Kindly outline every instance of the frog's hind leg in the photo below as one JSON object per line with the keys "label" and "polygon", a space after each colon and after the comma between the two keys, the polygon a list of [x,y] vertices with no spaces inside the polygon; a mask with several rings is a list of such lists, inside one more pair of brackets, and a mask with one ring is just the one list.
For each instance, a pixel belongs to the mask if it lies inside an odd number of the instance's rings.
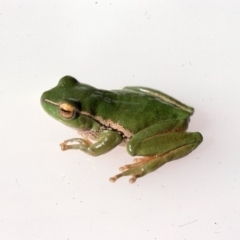
{"label": "frog's hind leg", "polygon": [[[110,179],[111,182],[115,182],[119,178],[123,176],[133,176],[129,179],[130,183],[135,183],[136,179],[156,170],[164,164],[170,161],[175,160],[187,155],[192,151],[199,145],[202,140],[202,137],[200,133],[187,133],[183,132],[178,134],[174,133],[164,134],[166,137],[153,138],[153,139],[157,145],[161,146],[167,138],[171,138],[170,134],[171,135],[175,135],[174,137],[176,141],[175,146],[169,149],[164,152],[160,149],[157,150],[162,153],[158,154],[155,154],[151,156],[143,156],[145,157],[135,159],[135,163],[124,166],[120,168],[121,173],[118,174],[111,178]],[[147,139],[144,144],[144,140],[141,147],[146,143]],[[149,149],[149,153],[154,150]],[[141,155],[141,150],[138,154]],[[163,149],[165,148],[163,145]]]}
{"label": "frog's hind leg", "polygon": [[123,88],[126,90],[130,90],[130,91],[146,93],[154,96],[159,98],[160,99],[165,102],[173,105],[176,106],[189,113],[192,115],[194,113],[194,109],[191,107],[184,104],[168,95],[160,91],[150,88],[143,87],[137,86],[131,86]]}

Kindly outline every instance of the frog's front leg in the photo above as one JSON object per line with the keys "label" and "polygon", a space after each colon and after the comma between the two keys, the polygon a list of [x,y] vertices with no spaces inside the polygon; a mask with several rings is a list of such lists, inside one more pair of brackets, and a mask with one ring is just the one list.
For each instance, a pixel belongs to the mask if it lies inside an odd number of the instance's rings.
{"label": "frog's front leg", "polygon": [[[60,144],[62,150],[74,149],[78,149],[88,154],[93,156],[97,156],[105,153],[109,151],[121,143],[123,137],[116,132],[109,130],[104,130],[96,134],[83,134],[83,138],[75,138],[67,140]],[[93,135],[96,141],[97,142],[93,143],[89,140],[89,138],[93,139]],[[75,144],[69,144],[67,143],[72,143],[70,142],[78,142]]]}
{"label": "frog's front leg", "polygon": [[[202,137],[200,133],[190,133],[178,131],[172,131],[162,132],[161,130],[162,126],[159,124],[145,129],[136,134],[128,143],[127,148],[130,154],[134,156],[136,155],[145,157],[135,159],[135,163],[124,166],[120,168],[121,173],[116,175],[109,180],[113,182],[119,178],[123,176],[133,176],[129,179],[131,183],[135,182],[138,177],[141,177],[153,171],[154,171],[167,162],[177,159],[187,155],[199,145],[202,141]],[[153,134],[155,128],[156,132]],[[177,130],[178,128],[173,129]]]}

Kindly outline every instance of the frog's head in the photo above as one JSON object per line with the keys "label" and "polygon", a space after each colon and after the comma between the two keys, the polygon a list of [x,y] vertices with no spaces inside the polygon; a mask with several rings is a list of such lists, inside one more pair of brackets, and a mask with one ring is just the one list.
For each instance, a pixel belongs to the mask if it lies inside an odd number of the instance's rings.
{"label": "frog's head", "polygon": [[81,111],[81,99],[84,99],[86,92],[86,90],[92,87],[85,84],[79,83],[76,79],[70,76],[65,76],[59,80],[57,86],[43,93],[41,97],[41,104],[44,110],[51,116],[57,120],[69,126],[79,128],[79,123],[78,119]]}

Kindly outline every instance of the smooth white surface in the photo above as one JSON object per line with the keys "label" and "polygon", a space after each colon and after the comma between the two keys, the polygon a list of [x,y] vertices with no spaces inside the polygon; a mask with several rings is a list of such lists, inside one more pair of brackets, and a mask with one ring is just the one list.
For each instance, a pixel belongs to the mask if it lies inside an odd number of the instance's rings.
{"label": "smooth white surface", "polygon": [[[141,1],[130,0],[112,1],[4,1],[0,1],[0,100],[1,104],[0,173],[0,239],[22,240],[35,239],[53,240],[102,239],[162,239],[166,240],[213,239],[240,239],[240,152],[239,141],[240,129],[239,125],[240,33],[240,1],[161,1],[157,0]],[[107,179],[117,173],[119,167],[133,160],[122,147],[118,147],[108,154],[94,158],[77,151],[61,152],[58,144],[68,138],[77,137],[76,133],[47,116],[41,108],[39,100],[42,92],[55,86],[59,78],[67,74],[74,76],[79,80],[100,88],[113,89],[121,88],[127,85],[144,85],[161,90],[194,107],[196,112],[191,119],[189,130],[203,133],[204,141],[196,150],[183,159],[167,164],[155,172],[139,180],[132,186],[125,177],[113,184]]]}

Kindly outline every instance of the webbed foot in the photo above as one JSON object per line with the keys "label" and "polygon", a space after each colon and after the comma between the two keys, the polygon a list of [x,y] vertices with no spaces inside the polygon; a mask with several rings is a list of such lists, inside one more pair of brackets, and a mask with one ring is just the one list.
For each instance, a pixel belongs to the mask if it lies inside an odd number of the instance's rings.
{"label": "webbed foot", "polygon": [[152,170],[151,169],[151,162],[155,159],[161,157],[159,156],[148,156],[140,158],[136,158],[132,161],[135,163],[131,164],[128,164],[121,167],[118,169],[122,172],[114,176],[109,179],[112,182],[114,182],[119,178],[123,176],[131,176],[131,178],[129,180],[130,183],[134,183],[137,179],[138,178],[143,176],[149,172],[154,171]]}

